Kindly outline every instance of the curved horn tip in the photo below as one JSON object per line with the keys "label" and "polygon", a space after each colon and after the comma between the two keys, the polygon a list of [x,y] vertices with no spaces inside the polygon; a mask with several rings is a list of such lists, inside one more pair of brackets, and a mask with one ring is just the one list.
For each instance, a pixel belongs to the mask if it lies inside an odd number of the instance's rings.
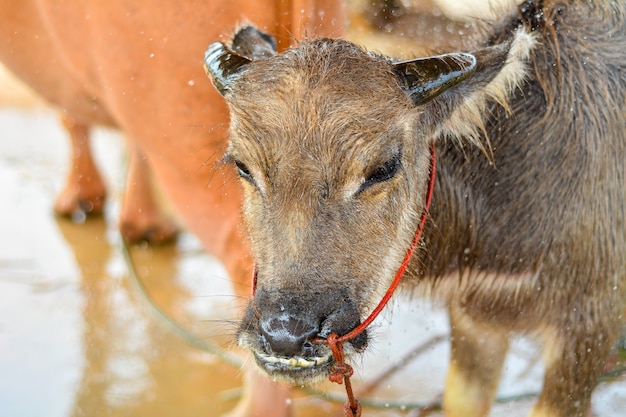
{"label": "curved horn tip", "polygon": [[214,59],[215,59],[216,55],[218,55],[225,49],[225,45],[221,42],[215,42],[211,43],[206,51],[204,56],[205,64]]}

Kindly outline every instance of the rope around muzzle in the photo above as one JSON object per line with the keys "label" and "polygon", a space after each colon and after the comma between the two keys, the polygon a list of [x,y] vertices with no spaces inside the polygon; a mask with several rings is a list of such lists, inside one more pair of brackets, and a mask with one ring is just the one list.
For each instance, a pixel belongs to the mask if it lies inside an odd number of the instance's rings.
{"label": "rope around muzzle", "polygon": [[[311,342],[328,344],[333,354],[335,361],[329,373],[329,381],[340,384],[345,383],[348,400],[344,406],[344,416],[349,417],[360,417],[362,413],[362,407],[354,395],[350,379],[354,372],[352,367],[345,362],[343,343],[356,337],[364,331],[377,317],[387,304],[398,286],[419,243],[428,215],[434,189],[436,173],[436,148],[433,140],[430,145],[431,160],[429,180],[424,208],[414,237],[392,282],[383,297],[366,319],[350,332],[342,336],[332,333],[326,338],[317,337]],[[252,296],[256,293],[257,279],[257,271],[254,267],[252,287]]]}

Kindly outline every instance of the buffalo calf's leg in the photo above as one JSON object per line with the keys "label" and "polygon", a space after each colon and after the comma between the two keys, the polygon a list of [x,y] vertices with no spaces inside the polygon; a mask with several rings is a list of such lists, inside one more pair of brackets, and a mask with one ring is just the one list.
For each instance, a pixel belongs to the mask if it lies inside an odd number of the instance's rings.
{"label": "buffalo calf's leg", "polygon": [[444,408],[447,417],[478,417],[487,416],[496,393],[508,347],[508,334],[503,331],[482,323],[475,322],[457,307],[453,305],[450,309],[451,331],[451,359],[447,376],[444,397]]}
{"label": "buffalo calf's leg", "polygon": [[544,387],[538,400],[531,412],[529,417],[586,417],[590,414],[591,400],[591,395],[597,384],[598,379],[604,368],[605,360],[609,354],[613,339],[608,332],[601,331],[600,327],[589,328],[584,332],[584,321],[582,318],[576,329],[566,325],[552,332],[547,331],[544,335],[544,356],[546,371],[544,379]]}

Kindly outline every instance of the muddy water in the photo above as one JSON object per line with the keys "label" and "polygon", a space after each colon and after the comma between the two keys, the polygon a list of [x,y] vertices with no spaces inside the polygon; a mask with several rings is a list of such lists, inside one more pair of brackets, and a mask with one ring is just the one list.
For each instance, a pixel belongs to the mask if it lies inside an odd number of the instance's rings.
{"label": "muddy water", "polygon": [[[3,110],[0,114],[0,126],[2,131],[0,169],[2,203],[0,209],[0,416],[45,416],[198,415],[203,410],[212,410],[215,416],[235,403],[222,398],[223,392],[239,386],[237,370],[196,349],[174,334],[155,317],[138,288],[129,277],[114,222],[98,219],[79,224],[55,218],[51,211],[51,202],[62,181],[67,152],[64,138],[51,112]],[[200,324],[216,311],[222,312],[220,319],[226,320],[232,315],[230,289],[219,264],[198,254],[198,246],[190,239],[183,239],[178,246],[160,249],[136,248],[133,253],[138,269],[148,281],[150,294],[163,309],[182,320]],[[97,152],[113,183],[122,176],[115,172],[123,167],[118,138],[102,138],[98,143],[105,145]],[[230,327],[220,324],[211,328],[199,328],[199,337],[210,337],[218,345],[228,345]],[[214,291],[225,296],[203,308],[201,301],[212,296],[201,286],[210,281]],[[210,278],[212,273],[223,277],[209,281],[195,282],[199,276]],[[116,206],[114,202],[106,216],[112,219]]]}
{"label": "muddy water", "polygon": [[[0,287],[0,417],[58,417],[99,416],[114,417],[219,416],[237,404],[241,383],[240,364],[244,355],[231,346],[237,315],[232,289],[220,263],[202,252],[195,238],[184,234],[176,245],[161,248],[133,247],[127,259],[115,225],[125,170],[125,156],[121,137],[113,131],[96,130],[95,155],[108,183],[111,197],[104,217],[77,224],[54,216],[51,209],[55,195],[62,186],[68,157],[67,142],[53,112],[20,91],[14,94],[14,85],[0,77]],[[405,416],[407,406],[437,400],[443,386],[448,353],[446,316],[441,310],[424,303],[409,303],[401,295],[375,326],[375,339],[369,352],[356,362],[356,392],[390,366],[410,357],[397,372],[361,397],[379,408],[366,408],[365,416]],[[536,348],[530,341],[516,340],[510,356],[499,396],[505,398],[539,390],[542,373]],[[597,416],[615,417],[626,415],[626,380],[602,385],[593,400]],[[341,415],[338,405],[305,391],[296,391],[294,402],[297,416]],[[491,415],[513,417],[526,415],[531,405],[532,398],[498,404]],[[343,397],[340,388],[327,383],[315,388]],[[423,351],[413,354],[413,349],[432,341]],[[444,341],[433,342],[441,335]]]}

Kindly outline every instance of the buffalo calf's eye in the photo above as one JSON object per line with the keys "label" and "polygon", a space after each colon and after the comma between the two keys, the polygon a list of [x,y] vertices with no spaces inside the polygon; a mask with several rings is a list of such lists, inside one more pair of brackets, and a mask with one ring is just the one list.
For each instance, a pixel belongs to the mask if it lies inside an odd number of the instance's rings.
{"label": "buffalo calf's eye", "polygon": [[375,184],[383,182],[392,179],[397,173],[401,165],[400,157],[398,156],[391,159],[371,172],[360,187],[360,192],[371,186]]}

